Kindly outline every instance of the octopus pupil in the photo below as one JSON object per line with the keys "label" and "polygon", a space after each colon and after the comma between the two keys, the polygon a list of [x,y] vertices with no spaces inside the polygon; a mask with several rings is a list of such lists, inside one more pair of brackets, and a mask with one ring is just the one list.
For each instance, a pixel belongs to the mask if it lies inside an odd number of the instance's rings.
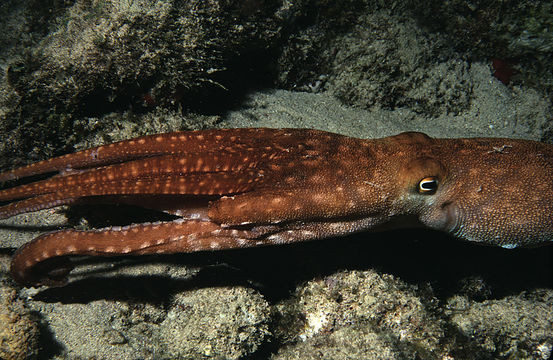
{"label": "octopus pupil", "polygon": [[425,194],[433,193],[437,190],[438,184],[437,180],[434,178],[425,178],[421,180],[419,184],[419,188],[421,193],[427,193]]}

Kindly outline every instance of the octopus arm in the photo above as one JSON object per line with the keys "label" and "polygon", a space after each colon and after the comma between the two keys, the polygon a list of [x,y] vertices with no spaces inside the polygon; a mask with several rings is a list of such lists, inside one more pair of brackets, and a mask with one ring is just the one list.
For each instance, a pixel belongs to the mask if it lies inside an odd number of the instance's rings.
{"label": "octopus arm", "polygon": [[239,153],[262,153],[272,150],[280,150],[289,151],[288,147],[297,145],[294,140],[316,136],[322,132],[314,130],[310,130],[302,132],[297,129],[285,129],[245,128],[243,129],[220,129],[180,132],[145,136],[92,148],[74,153],[56,157],[4,172],[0,173],[0,182],[7,181],[44,173],[80,169],[86,169],[129,161],[138,159],[164,155],[204,154],[217,151],[223,151]]}
{"label": "octopus arm", "polygon": [[249,192],[230,197],[224,197],[210,204],[208,215],[211,220],[223,224],[258,223],[262,224],[271,223],[277,223],[289,221],[316,221],[320,220],[331,221],[366,217],[379,218],[385,214],[382,201],[369,201],[365,196],[359,196],[354,187],[348,189],[345,185],[341,186],[331,183],[330,186],[319,187],[311,186],[301,186],[297,188],[279,189],[259,189],[254,192]]}
{"label": "octopus arm", "polygon": [[[18,214],[72,204],[79,198],[96,196],[105,198],[109,202],[113,202],[107,195],[217,195],[239,193],[251,190],[256,184],[261,179],[255,171],[243,171],[245,172],[228,173],[224,172],[203,174],[189,174],[177,176],[161,176],[153,178],[128,179],[117,181],[96,182],[68,187],[59,187],[57,191],[45,194],[41,194],[5,205],[0,207],[0,219],[7,218]],[[162,208],[158,210],[166,210]]]}
{"label": "octopus arm", "polygon": [[12,262],[10,271],[14,278],[22,284],[33,285],[43,284],[48,285],[60,285],[65,283],[65,277],[72,267],[66,255],[81,255],[112,256],[118,254],[143,254],[170,253],[210,248],[215,236],[219,236],[217,244],[218,248],[236,247],[237,239],[217,233],[223,231],[220,226],[208,221],[181,221],[173,222],[133,225],[122,228],[114,228],[88,231],[66,230],[43,235],[26,244],[15,253]]}
{"label": "octopus arm", "polygon": [[[145,137],[105,146],[35,164],[0,174],[0,179],[7,179],[36,174],[61,168],[72,168],[48,179],[0,190],[0,201],[18,201],[0,207],[0,219],[24,212],[33,211],[72,203],[77,199],[85,196],[159,194],[208,195],[231,195],[252,190],[263,182],[278,182],[278,171],[270,170],[272,166],[285,163],[292,157],[304,156],[309,153],[304,144],[305,132],[293,137],[295,130],[248,129],[176,133]],[[73,170],[87,166],[98,165],[99,155],[83,164],[82,159],[91,153],[111,153],[118,149],[120,156],[108,155],[100,158],[121,161],[137,155],[148,157],[92,168]],[[154,155],[163,150],[175,153],[168,155]],[[142,145],[142,150],[135,149],[138,145]]]}
{"label": "octopus arm", "polygon": [[[237,173],[244,169],[255,168],[261,161],[270,160],[277,155],[273,153],[252,154],[248,156],[243,154],[220,152],[216,154],[196,154],[184,156],[167,155],[131,161],[124,163],[87,170],[72,172],[55,176],[49,179],[7,189],[0,191],[0,201],[4,201],[53,192],[61,188],[68,188],[73,189],[78,187],[87,188],[94,184],[103,184],[129,181],[147,178],[159,178],[180,176],[184,179],[191,174],[212,174]],[[244,162],[245,157],[249,162]]]}
{"label": "octopus arm", "polygon": [[72,203],[76,199],[86,196],[158,194],[189,195],[229,195],[249,191],[269,178],[264,176],[268,162],[275,163],[289,156],[290,152],[266,149],[266,151],[254,151],[234,152],[226,150],[215,153],[211,151],[203,153],[179,155],[165,155],[137,160],[91,169],[78,171],[57,175],[48,179],[6,189],[0,191],[0,201],[17,201],[0,207],[0,218],[6,218],[20,213],[39,210]]}
{"label": "octopus arm", "polygon": [[106,256],[185,253],[250,247],[293,242],[346,234],[372,227],[377,224],[374,219],[365,218],[354,220],[333,222],[329,221],[309,223],[293,222],[280,226],[269,225],[263,226],[255,225],[249,226],[227,227],[208,220],[179,220],[168,222],[135,225],[119,228],[110,228],[87,231],[65,230],[42,235],[18,249],[12,259],[10,271],[14,279],[20,283],[28,286],[47,285],[64,285],[67,281],[67,276],[73,267],[68,257],[78,255]]}

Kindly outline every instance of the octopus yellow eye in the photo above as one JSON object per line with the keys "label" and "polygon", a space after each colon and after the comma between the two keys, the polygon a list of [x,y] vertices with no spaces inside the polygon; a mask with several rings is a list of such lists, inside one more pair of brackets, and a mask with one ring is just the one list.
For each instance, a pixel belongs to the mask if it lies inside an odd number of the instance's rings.
{"label": "octopus yellow eye", "polygon": [[425,177],[419,182],[418,187],[418,192],[421,194],[426,194],[430,195],[435,193],[438,187],[438,179],[435,177]]}

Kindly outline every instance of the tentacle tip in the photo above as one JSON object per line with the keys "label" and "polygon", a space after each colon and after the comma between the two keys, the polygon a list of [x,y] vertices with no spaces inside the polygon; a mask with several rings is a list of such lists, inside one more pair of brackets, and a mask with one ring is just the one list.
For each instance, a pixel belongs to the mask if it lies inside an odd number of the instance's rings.
{"label": "tentacle tip", "polygon": [[27,287],[36,287],[43,286],[58,287],[66,285],[68,281],[67,276],[74,267],[70,260],[66,257],[60,257],[56,258],[51,258],[39,263],[32,267],[28,268],[20,269],[12,263],[10,271],[13,279],[20,284]]}

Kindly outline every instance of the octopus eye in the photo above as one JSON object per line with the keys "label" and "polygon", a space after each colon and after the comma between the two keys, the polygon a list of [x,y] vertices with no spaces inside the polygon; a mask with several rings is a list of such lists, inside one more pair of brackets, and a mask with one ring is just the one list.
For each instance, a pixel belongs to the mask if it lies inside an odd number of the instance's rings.
{"label": "octopus eye", "polygon": [[421,180],[418,185],[418,192],[421,194],[425,194],[430,195],[435,193],[438,187],[438,180],[436,177],[430,176],[432,177],[426,177]]}

